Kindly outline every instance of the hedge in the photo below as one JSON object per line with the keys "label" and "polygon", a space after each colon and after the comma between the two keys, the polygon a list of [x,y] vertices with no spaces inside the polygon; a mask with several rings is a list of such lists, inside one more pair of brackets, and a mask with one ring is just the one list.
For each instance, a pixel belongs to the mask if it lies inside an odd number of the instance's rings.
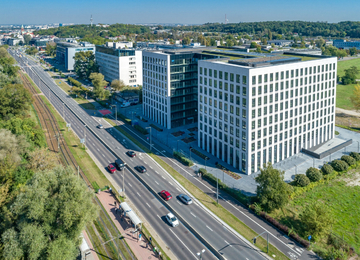
{"label": "hedge", "polygon": [[345,161],[339,160],[335,160],[331,162],[331,166],[337,171],[339,172],[347,170],[349,166]]}
{"label": "hedge", "polygon": [[147,135],[148,133],[148,131],[139,125],[135,125],[134,128],[144,135]]}
{"label": "hedge", "polygon": [[175,158],[176,158],[185,165],[188,166],[193,166],[194,164],[191,160],[183,156],[181,153],[174,151],[173,154]]}
{"label": "hedge", "polygon": [[75,86],[80,88],[82,85],[79,81],[76,80],[71,77],[68,77],[68,81],[70,82]]}
{"label": "hedge", "polygon": [[360,161],[360,154],[355,152],[351,152],[350,155],[352,157],[357,161]]}
{"label": "hedge", "polygon": [[326,175],[330,174],[334,171],[333,167],[329,164],[324,164],[322,168],[321,169],[324,175]]}
{"label": "hedge", "polygon": [[345,161],[349,166],[356,164],[356,160],[352,157],[347,155],[343,155],[341,158],[341,160]]}
{"label": "hedge", "polygon": [[310,167],[306,172],[306,176],[308,177],[311,182],[316,182],[322,179],[322,173],[316,168]]}
{"label": "hedge", "polygon": [[302,174],[296,174],[294,180],[295,185],[301,187],[305,187],[309,185],[310,184],[310,180],[309,179],[306,175]]}

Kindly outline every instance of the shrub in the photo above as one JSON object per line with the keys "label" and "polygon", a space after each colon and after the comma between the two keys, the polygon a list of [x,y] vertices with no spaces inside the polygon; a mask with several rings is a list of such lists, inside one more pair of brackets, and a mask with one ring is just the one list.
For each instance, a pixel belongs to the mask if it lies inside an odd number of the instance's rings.
{"label": "shrub", "polygon": [[68,77],[68,81],[70,82],[75,86],[80,88],[82,85],[80,82],[71,77]]}
{"label": "shrub", "polygon": [[329,164],[324,164],[322,168],[321,169],[324,175],[326,175],[330,174],[334,171],[333,167]]}
{"label": "shrub", "polygon": [[311,182],[316,182],[322,179],[322,173],[316,168],[310,167],[306,172],[306,176],[308,177]]}
{"label": "shrub", "polygon": [[345,161],[349,166],[356,164],[356,160],[352,157],[347,155],[343,155],[341,158],[341,160]]}
{"label": "shrub", "polygon": [[202,175],[208,174],[207,173],[207,172],[204,168],[200,168],[199,171]]}
{"label": "shrub", "polygon": [[144,135],[147,135],[148,133],[148,131],[139,125],[135,125],[134,128]]}
{"label": "shrub", "polygon": [[173,154],[175,158],[176,158],[185,165],[188,166],[192,166],[193,164],[193,162],[187,158],[182,155],[181,153],[174,151]]}
{"label": "shrub", "polygon": [[100,188],[96,181],[95,181],[91,183],[95,191],[97,192]]}
{"label": "shrub", "polygon": [[351,152],[350,155],[352,157],[357,161],[360,161],[360,154],[355,152]]}
{"label": "shrub", "polygon": [[335,160],[331,162],[331,166],[337,171],[339,172],[347,170],[349,166],[345,161],[339,160]]}
{"label": "shrub", "polygon": [[310,184],[310,180],[309,179],[306,175],[302,174],[296,174],[294,180],[295,185],[301,187],[305,187],[309,185]]}

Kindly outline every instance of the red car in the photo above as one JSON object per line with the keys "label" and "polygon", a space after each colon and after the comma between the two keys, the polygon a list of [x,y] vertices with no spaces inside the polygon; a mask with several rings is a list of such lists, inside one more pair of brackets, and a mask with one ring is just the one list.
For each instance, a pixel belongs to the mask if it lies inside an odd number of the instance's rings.
{"label": "red car", "polygon": [[167,201],[171,199],[172,197],[172,196],[168,191],[162,190],[160,193],[161,197]]}
{"label": "red car", "polygon": [[112,173],[116,172],[116,169],[114,165],[113,164],[109,164],[108,166],[108,170]]}

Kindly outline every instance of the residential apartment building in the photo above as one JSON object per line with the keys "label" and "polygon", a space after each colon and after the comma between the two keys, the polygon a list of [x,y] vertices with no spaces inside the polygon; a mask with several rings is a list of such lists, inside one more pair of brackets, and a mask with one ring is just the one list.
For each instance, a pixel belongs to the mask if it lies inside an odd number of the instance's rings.
{"label": "residential apartment building", "polygon": [[110,82],[116,79],[121,80],[127,85],[136,87],[137,86],[142,85],[142,51],[133,49],[132,48],[128,49],[127,47],[132,47],[132,43],[126,42],[124,43],[109,43],[105,46],[96,46],[96,54],[95,52],[96,61],[100,68],[100,72],[104,75],[105,79]]}
{"label": "residential apartment building", "polygon": [[334,137],[336,84],[337,58],[296,55],[287,55],[269,56],[263,55],[258,57],[230,60],[199,60],[198,77],[199,86],[198,99],[199,128],[198,146],[215,156],[220,160],[233,166],[248,175],[258,171],[266,162],[276,163],[288,157],[299,153],[303,148],[307,149],[321,144]]}
{"label": "residential apartment building", "polygon": [[67,71],[73,71],[74,69],[75,59],[75,53],[83,51],[83,52],[90,51],[94,53],[95,53],[95,47],[94,45],[87,42],[82,42],[78,43],[74,41],[70,42],[57,42],[56,51],[56,59],[64,66]]}
{"label": "residential apartment building", "polygon": [[217,57],[201,53],[203,50],[185,49],[177,49],[174,50],[143,51],[143,115],[153,120],[165,128],[169,129],[196,122],[198,121],[198,107],[197,103],[198,95],[198,60],[207,59]]}

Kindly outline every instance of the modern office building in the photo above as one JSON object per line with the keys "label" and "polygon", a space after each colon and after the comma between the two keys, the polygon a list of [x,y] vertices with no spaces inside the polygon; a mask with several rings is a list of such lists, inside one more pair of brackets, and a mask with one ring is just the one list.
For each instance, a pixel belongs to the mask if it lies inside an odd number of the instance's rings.
{"label": "modern office building", "polygon": [[87,42],[82,42],[78,43],[74,41],[70,42],[57,42],[56,55],[56,59],[64,66],[67,71],[73,71],[74,69],[75,59],[75,54],[82,51],[85,52],[90,51],[94,53],[95,53],[95,47],[94,45]]}
{"label": "modern office building", "polygon": [[348,49],[354,47],[359,50],[360,50],[360,41],[354,41],[338,40],[333,40],[333,46],[334,46],[340,49]]}
{"label": "modern office building", "polygon": [[205,60],[199,60],[198,125],[199,132],[198,141],[198,146],[217,157],[222,161],[233,166],[248,175],[258,171],[266,162],[276,163],[301,151],[321,144],[334,137],[337,58],[296,55],[285,55],[271,56],[263,55],[254,58]]}
{"label": "modern office building", "polygon": [[104,75],[105,79],[110,82],[116,79],[121,80],[127,85],[136,87],[137,86],[142,85],[142,51],[131,48],[129,50],[128,46],[132,47],[132,42],[114,43],[110,42],[103,46],[96,46],[96,51],[95,55],[97,63],[100,68],[100,72]]}
{"label": "modern office building", "polygon": [[198,61],[204,59],[216,58],[217,56],[203,54],[201,49],[184,49],[149,51],[143,51],[143,115],[153,120],[165,128],[169,129],[196,122],[198,121],[198,107],[197,103],[198,95]]}

